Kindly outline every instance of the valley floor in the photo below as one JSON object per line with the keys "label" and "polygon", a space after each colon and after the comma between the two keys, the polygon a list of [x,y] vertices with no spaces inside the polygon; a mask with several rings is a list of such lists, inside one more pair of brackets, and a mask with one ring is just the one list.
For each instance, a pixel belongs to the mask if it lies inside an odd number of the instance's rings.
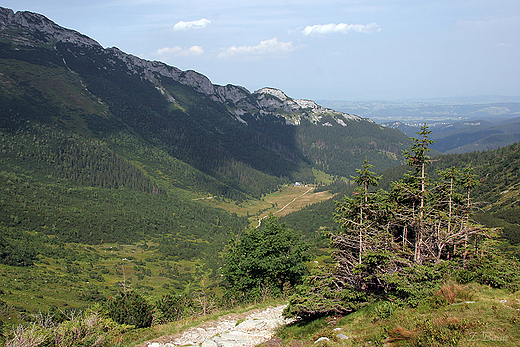
{"label": "valley floor", "polygon": [[210,206],[221,208],[230,213],[235,213],[240,216],[248,216],[252,226],[258,225],[258,221],[264,218],[270,214],[280,217],[299,210],[308,205],[311,205],[332,198],[334,195],[327,191],[315,192],[313,191],[315,187],[311,186],[286,186],[273,193],[267,195],[261,199],[247,201],[237,204],[214,199],[210,197],[199,199],[205,203],[212,205]]}

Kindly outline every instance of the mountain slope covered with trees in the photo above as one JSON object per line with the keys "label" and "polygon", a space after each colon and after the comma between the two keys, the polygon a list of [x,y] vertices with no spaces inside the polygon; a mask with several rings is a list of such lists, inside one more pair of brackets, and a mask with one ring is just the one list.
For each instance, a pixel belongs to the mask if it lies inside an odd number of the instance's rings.
{"label": "mountain slope covered with trees", "polygon": [[[398,195],[399,189],[380,195],[367,188],[377,180],[367,164],[373,164],[378,172],[388,169],[380,183],[401,169],[389,169],[402,162],[401,151],[415,144],[407,158],[417,168],[422,148],[397,130],[384,128],[369,120],[322,107],[309,100],[292,99],[279,90],[267,87],[252,93],[237,85],[216,86],[201,74],[134,57],[114,48],[103,48],[91,38],[61,27],[38,14],[0,9],[0,317],[3,322],[37,321],[36,312],[45,311],[65,323],[70,312],[101,302],[102,319],[98,320],[100,330],[129,328],[115,323],[144,327],[154,323],[166,322],[251,300],[260,300],[270,293],[278,294],[298,285],[311,266],[304,266],[310,255],[327,255],[327,250],[320,249],[309,255],[298,233],[313,241],[315,249],[324,245],[317,229],[339,233],[342,227],[332,223],[330,201],[311,207],[318,216],[302,213],[307,224],[300,228],[269,218],[261,228],[247,228],[252,221],[209,204],[204,198],[236,206],[261,199],[288,183],[316,183],[318,174],[336,181],[330,190],[350,184],[344,181],[367,161],[358,181],[357,196],[345,201],[339,215],[363,211],[352,234],[335,240],[335,245],[342,249],[343,279],[362,291],[343,291],[352,307],[334,306],[344,313],[367,298],[364,292],[379,294],[402,284],[385,277],[387,270],[404,270],[406,263],[428,263],[457,257],[487,231],[459,228],[461,219],[467,218],[466,196],[447,187],[451,172],[445,171],[442,189],[426,186],[425,177],[432,172],[419,170],[399,183],[409,193]],[[443,157],[431,167],[454,161],[473,163],[479,177],[491,176],[479,186],[471,187],[471,196],[488,198],[490,214],[474,216],[497,226],[505,226],[502,236],[508,240],[501,250],[512,253],[516,251],[517,146],[502,151],[503,160],[494,159],[494,152],[463,156]],[[388,225],[388,248],[377,254],[383,241],[370,228]],[[301,311],[306,303],[291,306],[293,314],[309,318],[327,312],[317,310]],[[265,238],[274,241],[259,250],[252,246]],[[449,215],[451,205],[464,211]],[[402,252],[392,259],[390,251]],[[405,300],[416,294],[405,292]],[[379,213],[372,207],[382,205]],[[283,262],[287,253],[291,261]]]}
{"label": "mountain slope covered with trees", "polygon": [[[212,292],[218,291],[219,268],[223,263],[220,253],[230,237],[240,234],[251,221],[208,204],[202,199],[224,202],[229,206],[258,200],[294,181],[314,183],[316,172],[337,176],[355,171],[355,160],[367,156],[389,168],[400,160],[394,155],[406,146],[408,139],[398,131],[382,128],[369,120],[324,108],[308,100],[296,100],[273,88],[265,88],[252,93],[241,87],[213,85],[205,76],[194,71],[183,71],[159,62],[146,61],[113,48],[103,48],[96,41],[77,32],[59,26],[42,15],[0,8],[0,201],[0,261],[3,270],[0,281],[5,307],[3,317],[18,319],[17,311],[34,312],[50,308],[81,307],[116,294],[123,284],[156,297],[171,292],[192,294],[203,290],[200,280],[204,278]],[[17,276],[20,285],[12,286],[13,276]]]}
{"label": "mountain slope covered with trees", "polygon": [[[254,93],[237,86],[215,86],[204,76],[193,71],[182,71],[159,62],[149,62],[124,53],[115,48],[104,49],[93,40],[73,31],[61,28],[41,15],[25,12],[14,13],[3,8],[0,36],[2,47],[2,128],[12,130],[27,120],[52,124],[81,135],[103,140],[110,139],[117,142],[119,136],[133,136],[145,146],[160,149],[173,158],[180,160],[213,177],[229,187],[257,197],[259,193],[250,191],[253,181],[263,194],[282,182],[279,178],[313,182],[311,166],[336,175],[344,175],[355,171],[351,163],[366,155],[381,163],[382,168],[391,167],[400,159],[395,156],[408,144],[408,139],[399,132],[383,128],[368,120],[323,108],[308,100],[294,100],[274,88],[264,88]],[[258,177],[260,173],[271,177],[269,184]],[[130,156],[119,147],[119,155]]]}

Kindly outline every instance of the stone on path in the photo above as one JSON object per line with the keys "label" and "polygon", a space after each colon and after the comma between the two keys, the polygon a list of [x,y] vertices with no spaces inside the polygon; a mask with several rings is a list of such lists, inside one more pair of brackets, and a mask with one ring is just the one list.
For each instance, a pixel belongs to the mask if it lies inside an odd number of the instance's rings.
{"label": "stone on path", "polygon": [[[275,307],[270,307],[264,310],[255,312],[250,314],[242,321],[238,324],[238,318],[223,318],[211,324],[204,324],[200,327],[191,328],[185,331],[179,336],[174,336],[167,342],[151,342],[146,345],[150,347],[200,346],[205,347],[251,347],[270,340],[274,335],[275,329],[291,321],[284,318],[282,314],[286,305]],[[160,341],[166,341],[163,337]]]}
{"label": "stone on path", "polygon": [[207,340],[203,342],[201,346],[204,347],[218,347],[218,345],[215,341],[211,340]]}

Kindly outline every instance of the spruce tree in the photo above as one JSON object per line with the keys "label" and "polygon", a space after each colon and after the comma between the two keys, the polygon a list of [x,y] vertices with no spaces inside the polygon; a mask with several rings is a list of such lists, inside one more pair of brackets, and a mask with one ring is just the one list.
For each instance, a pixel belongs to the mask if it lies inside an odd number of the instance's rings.
{"label": "spruce tree", "polygon": [[472,222],[470,216],[472,208],[471,192],[478,182],[470,167],[462,171],[453,167],[439,172],[440,181],[433,182],[427,174],[426,166],[432,161],[426,154],[432,141],[427,138],[430,133],[427,127],[423,126],[410,151],[403,152],[408,164],[414,169],[392,184],[390,193],[383,190],[374,192],[369,189],[376,186],[380,178],[369,170],[373,167],[366,159],[354,180],[358,185],[351,197],[346,197],[337,206],[334,217],[341,226],[340,230],[331,232],[331,241],[335,249],[333,254],[337,263],[335,268],[329,269],[329,276],[325,275],[323,269],[317,269],[305,282],[305,286],[301,286],[299,296],[293,299],[287,311],[290,315],[306,317],[330,313],[344,313],[354,309],[353,303],[373,295],[393,295],[404,299],[420,295],[422,282],[431,281],[440,276],[436,269],[445,261],[451,261],[451,265],[465,271],[470,247],[474,247],[473,257],[482,259],[484,247],[480,241],[491,236],[493,230]]}
{"label": "spruce tree", "polygon": [[422,251],[424,247],[425,230],[424,224],[426,217],[426,206],[428,179],[426,172],[426,165],[430,162],[430,158],[426,154],[430,151],[429,146],[436,141],[429,140],[428,135],[432,133],[425,124],[420,128],[422,130],[416,134],[423,136],[419,139],[415,138],[411,138],[414,143],[411,148],[411,152],[407,151],[404,151],[404,156],[407,160],[407,164],[415,168],[415,172],[413,176],[413,193],[418,201],[417,214],[413,213],[412,217],[415,223],[414,262],[417,263],[422,263],[423,258]]}
{"label": "spruce tree", "polygon": [[[362,169],[356,170],[359,175],[351,178],[359,185],[352,197],[345,197],[343,203],[337,205],[336,214],[335,219],[347,230],[344,236],[352,239],[357,236],[357,246],[355,241],[349,242],[357,255],[358,263],[361,263],[362,254],[366,251],[367,247],[367,238],[373,225],[374,220],[376,213],[373,207],[373,200],[369,191],[370,187],[376,187],[381,176],[375,176],[375,173],[369,170],[374,166],[369,163],[366,157]],[[345,239],[343,242],[347,242]]]}

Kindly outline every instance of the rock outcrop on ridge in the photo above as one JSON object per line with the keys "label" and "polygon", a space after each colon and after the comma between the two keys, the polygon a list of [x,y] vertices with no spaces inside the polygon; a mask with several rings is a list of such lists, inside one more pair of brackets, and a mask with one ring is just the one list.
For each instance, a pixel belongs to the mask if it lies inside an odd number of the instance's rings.
{"label": "rock outcrop on ridge", "polygon": [[49,46],[55,46],[58,42],[65,43],[70,43],[83,47],[104,52],[106,68],[114,68],[119,64],[125,65],[129,73],[139,75],[153,83],[169,102],[176,101],[161,84],[161,78],[169,78],[188,86],[205,95],[214,101],[225,104],[241,123],[248,124],[239,117],[248,111],[259,118],[269,114],[287,118],[287,124],[299,124],[302,118],[306,118],[315,123],[319,123],[324,114],[332,117],[344,127],[349,120],[361,120],[360,117],[347,114],[322,107],[309,100],[299,100],[290,98],[281,90],[274,88],[263,88],[252,93],[243,87],[229,84],[225,86],[215,85],[203,74],[190,70],[184,71],[161,62],[146,60],[124,52],[115,47],[105,49],[94,40],[76,31],[61,27],[42,15],[26,11],[15,11],[5,8],[0,8],[0,39],[10,39],[18,44],[32,46],[39,44]]}

